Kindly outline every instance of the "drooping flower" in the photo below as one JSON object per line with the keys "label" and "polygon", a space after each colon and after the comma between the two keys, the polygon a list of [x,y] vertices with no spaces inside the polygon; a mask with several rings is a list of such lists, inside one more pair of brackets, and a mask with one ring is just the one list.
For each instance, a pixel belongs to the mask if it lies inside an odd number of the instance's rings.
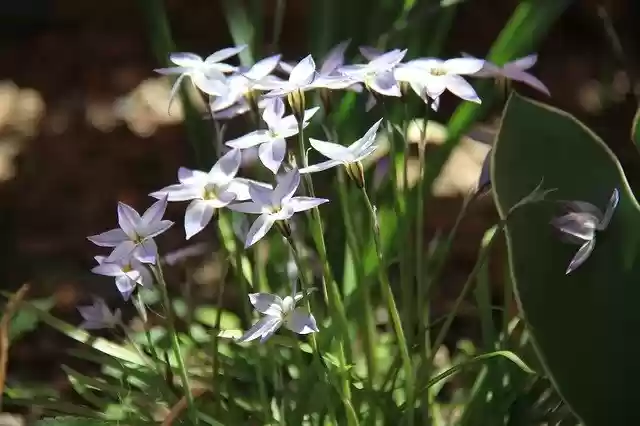
{"label": "drooping flower", "polygon": [[369,90],[385,96],[401,97],[400,88],[394,76],[393,70],[402,60],[406,54],[407,50],[394,49],[385,53],[379,55],[372,59],[366,64],[358,64],[342,66],[337,70],[343,75],[350,78],[355,81],[363,83]]}
{"label": "drooping flower", "polygon": [[304,297],[303,293],[294,293],[293,296],[287,296],[283,299],[276,295],[265,293],[254,293],[249,295],[250,302],[258,312],[265,316],[257,322],[242,336],[236,341],[241,342],[251,341],[260,338],[260,342],[263,343],[268,339],[284,325],[288,329],[298,334],[304,335],[319,331],[314,316],[304,308],[296,308],[296,304]]}
{"label": "drooping flower", "polygon": [[133,257],[129,259],[112,262],[108,262],[105,256],[94,256],[99,265],[90,270],[96,274],[113,277],[115,278],[115,283],[118,290],[126,301],[128,300],[138,284],[147,288],[152,285],[153,279],[149,270],[139,261]]}
{"label": "drooping flower", "polygon": [[193,170],[181,167],[178,172],[178,179],[180,183],[168,186],[150,194],[154,198],[161,199],[165,197],[170,201],[192,201],[186,208],[184,226],[187,241],[207,226],[211,220],[216,209],[220,209],[237,200],[246,200],[250,198],[247,179],[235,178],[241,164],[241,152],[237,149],[232,149],[220,157],[208,173],[198,170]]}
{"label": "drooping flower", "polygon": [[116,262],[133,256],[141,262],[155,264],[157,256],[157,246],[153,238],[168,230],[175,223],[171,221],[162,219],[167,205],[167,197],[165,196],[148,208],[142,216],[133,208],[122,202],[118,202],[118,219],[119,227],[100,234],[88,237],[90,241],[99,246],[106,247],[114,247],[113,252],[107,257],[106,262]]}
{"label": "drooping flower", "polygon": [[250,247],[262,238],[272,227],[278,221],[285,221],[292,217],[294,213],[308,210],[329,201],[328,199],[299,196],[293,196],[297,190],[300,183],[300,173],[296,168],[285,174],[280,178],[276,188],[272,190],[250,183],[249,190],[252,201],[228,205],[228,208],[240,212],[260,215],[253,223],[248,232],[245,243],[245,248]]}
{"label": "drooping flower", "polygon": [[[537,61],[537,54],[532,54],[509,62],[500,67],[488,61],[484,61],[483,67],[477,72],[472,75],[475,77],[500,78],[504,78],[516,81],[521,82],[549,96],[550,92],[546,85],[536,77],[530,73],[526,71],[535,65]],[[473,58],[470,54],[462,54],[466,57]]]}
{"label": "drooping flower", "polygon": [[80,324],[79,328],[90,330],[93,329],[114,328],[121,324],[121,312],[119,308],[112,312],[104,300],[104,299],[94,296],[92,305],[82,306],[78,307],[78,310],[84,321]]}
{"label": "drooping flower", "polygon": [[569,243],[580,244],[580,248],[571,261],[565,273],[569,274],[585,262],[592,252],[595,246],[596,236],[596,231],[602,231],[607,228],[613,216],[615,210],[619,201],[619,193],[617,189],[614,189],[604,213],[597,207],[590,203],[582,201],[572,201],[564,203],[566,207],[570,210],[567,214],[552,219],[550,223],[563,233],[563,239]]}
{"label": "drooping flower", "polygon": [[283,81],[276,77],[271,75],[279,63],[281,55],[274,55],[257,62],[250,68],[241,67],[233,74],[227,78],[228,92],[225,94],[211,99],[210,106],[215,118],[230,118],[248,111],[251,107],[250,102],[254,102],[259,103],[256,92],[267,89],[269,84],[273,84]]}
{"label": "drooping flower", "polygon": [[[299,134],[299,128],[296,118],[292,115],[284,117],[285,110],[285,106],[283,102],[279,97],[271,100],[263,112],[263,119],[269,128],[265,130],[256,130],[233,140],[227,141],[226,145],[232,148],[241,149],[246,149],[255,146],[259,146],[259,158],[264,165],[275,174],[281,166],[286,154],[286,138]],[[317,106],[304,112],[303,128],[307,126],[308,122],[319,109]]]}
{"label": "drooping flower", "polygon": [[203,92],[209,95],[222,96],[228,93],[229,89],[227,85],[225,74],[236,70],[236,67],[222,62],[224,60],[237,54],[246,48],[246,44],[237,47],[225,48],[220,50],[210,55],[204,59],[200,56],[194,53],[184,52],[172,53],[168,59],[177,66],[173,67],[155,69],[154,71],[160,74],[167,75],[179,75],[172,87],[170,97],[170,105],[175,96],[181,82],[185,77],[189,77],[194,85]]}
{"label": "drooping flower", "polygon": [[358,163],[374,152],[379,147],[376,143],[376,135],[382,119],[375,122],[362,138],[358,139],[348,147],[330,142],[318,140],[311,138],[309,140],[312,147],[329,159],[329,160],[300,169],[301,174],[308,173],[312,173],[324,170],[340,165],[344,165],[348,173],[360,186],[364,186],[364,180],[362,166]]}
{"label": "drooping flower", "polygon": [[482,103],[474,89],[462,76],[476,73],[483,67],[484,61],[473,58],[456,58],[443,61],[435,58],[423,58],[413,60],[396,69],[394,73],[396,80],[409,83],[413,90],[427,103],[431,99],[434,103],[438,101],[440,96],[447,90],[462,99],[477,103]]}

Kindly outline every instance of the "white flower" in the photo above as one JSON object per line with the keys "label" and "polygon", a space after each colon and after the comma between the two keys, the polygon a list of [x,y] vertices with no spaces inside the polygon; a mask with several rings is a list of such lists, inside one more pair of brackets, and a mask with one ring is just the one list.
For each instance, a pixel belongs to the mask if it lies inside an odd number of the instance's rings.
{"label": "white flower", "polygon": [[413,90],[427,103],[429,98],[436,102],[446,89],[462,99],[477,103],[482,103],[473,87],[460,75],[474,74],[483,67],[484,61],[473,58],[455,58],[444,61],[436,58],[426,58],[413,60],[396,69],[394,73],[396,80],[409,83]]}
{"label": "white flower", "polygon": [[122,295],[125,300],[128,300],[136,287],[136,285],[146,286],[147,287],[152,285],[153,279],[149,270],[139,261],[133,257],[127,260],[122,260],[115,262],[108,262],[105,256],[94,256],[99,265],[95,267],[90,271],[97,274],[107,276],[114,277],[117,289]]}
{"label": "white flower", "polygon": [[78,310],[83,319],[83,321],[78,328],[88,329],[114,328],[121,323],[121,312],[119,308],[112,312],[102,298],[94,297],[94,301],[92,305],[78,307]]}
{"label": "white flower", "polygon": [[238,200],[246,200],[250,198],[247,180],[235,177],[239,169],[241,161],[241,152],[237,149],[232,149],[221,157],[208,173],[198,170],[193,170],[181,167],[178,172],[178,179],[180,183],[168,186],[150,194],[152,197],[160,199],[167,196],[168,201],[185,201],[192,200],[186,209],[184,227],[187,240],[205,228],[211,220],[216,209],[223,208],[233,201]]}
{"label": "white flower", "polygon": [[210,106],[215,118],[230,118],[231,114],[227,111],[223,114],[220,112],[232,107],[235,115],[245,112],[249,110],[249,106],[247,99],[253,91],[266,89],[265,84],[274,83],[282,80],[270,75],[274,71],[280,60],[281,55],[275,55],[259,61],[249,68],[241,68],[235,73],[227,78],[227,84],[229,89],[227,93],[211,99]]}
{"label": "white flower", "polygon": [[119,202],[117,207],[119,228],[113,229],[100,234],[88,237],[90,241],[99,246],[108,247],[115,247],[112,253],[107,257],[106,261],[115,262],[127,259],[132,255],[141,262],[155,264],[157,255],[157,246],[153,238],[168,230],[175,223],[171,221],[162,219],[167,205],[167,197],[164,197],[149,207],[141,217],[137,211],[125,203]]}
{"label": "white flower", "polygon": [[[511,61],[500,67],[488,61],[484,61],[483,68],[477,72],[473,74],[474,77],[503,78],[521,82],[549,96],[550,92],[546,85],[536,77],[526,71],[535,65],[537,61],[537,54],[533,54],[528,56]],[[463,56],[473,58],[471,55],[463,54]]]}
{"label": "white flower", "polygon": [[276,221],[282,221],[291,218],[294,213],[308,210],[329,201],[328,199],[297,196],[293,196],[298,188],[300,181],[300,174],[297,169],[293,169],[281,177],[277,186],[272,190],[250,183],[249,189],[252,201],[229,205],[228,208],[240,212],[260,215],[254,222],[248,232],[245,243],[246,248],[256,243],[269,231]]}
{"label": "white flower", "polygon": [[[362,92],[362,86],[341,74],[338,69],[344,65],[344,58],[345,52],[351,40],[346,40],[339,43],[330,50],[322,61],[322,65],[318,71],[316,77],[309,88],[322,88],[335,90],[340,89],[346,89],[357,92]],[[290,74],[293,69],[293,66],[281,61],[280,68],[287,73]]]}
{"label": "white flower", "polygon": [[276,295],[265,293],[254,293],[249,295],[250,302],[258,312],[265,316],[257,322],[242,336],[236,341],[241,342],[245,342],[260,338],[261,344],[271,337],[283,324],[288,329],[298,334],[304,335],[319,331],[314,316],[303,308],[296,308],[295,306],[303,297],[303,293],[294,294],[293,297],[287,296],[283,299]]}
{"label": "white flower", "polygon": [[308,173],[312,173],[328,169],[342,164],[346,167],[362,160],[374,152],[379,147],[376,143],[376,134],[382,119],[374,123],[364,136],[347,147],[334,143],[318,140],[311,138],[309,140],[312,147],[329,159],[329,160],[300,169],[300,174]]}
{"label": "white flower", "polygon": [[277,97],[282,97],[298,91],[305,91],[313,88],[311,85],[317,75],[315,63],[311,55],[308,55],[292,68],[287,81],[273,82],[264,84],[271,90],[264,96],[268,98]]}
{"label": "white flower", "polygon": [[581,245],[578,251],[571,261],[565,273],[568,274],[584,263],[590,255],[595,247],[596,231],[602,231],[607,228],[613,216],[615,210],[619,201],[619,192],[615,188],[604,213],[591,203],[580,201],[571,201],[564,204],[572,211],[564,215],[553,219],[550,223],[563,233],[563,239],[568,242]]}
{"label": "white flower", "polygon": [[406,54],[407,50],[394,49],[385,53],[378,55],[366,64],[347,65],[339,68],[338,72],[356,82],[362,82],[370,90],[385,96],[401,97],[401,92],[393,73],[393,69],[400,63]]}
{"label": "white flower", "polygon": [[171,75],[178,74],[179,76],[172,87],[170,97],[170,105],[175,96],[181,82],[185,77],[189,77],[194,85],[203,92],[209,95],[221,96],[227,94],[229,90],[224,73],[232,72],[236,70],[234,66],[221,62],[226,59],[237,54],[246,48],[246,45],[222,49],[210,55],[205,59],[194,53],[184,52],[172,53],[168,59],[178,66],[174,67],[154,69],[157,72],[164,75]]}
{"label": "white flower", "polygon": [[[263,112],[263,119],[268,126],[268,130],[257,130],[233,140],[227,141],[226,145],[233,148],[242,149],[246,149],[255,146],[259,146],[259,158],[264,165],[275,174],[281,166],[286,154],[286,138],[293,136],[298,134],[299,130],[297,121],[293,115],[283,117],[285,112],[285,106],[283,101],[279,97],[271,100]],[[303,126],[306,127],[308,122],[319,109],[318,106],[305,111]]]}

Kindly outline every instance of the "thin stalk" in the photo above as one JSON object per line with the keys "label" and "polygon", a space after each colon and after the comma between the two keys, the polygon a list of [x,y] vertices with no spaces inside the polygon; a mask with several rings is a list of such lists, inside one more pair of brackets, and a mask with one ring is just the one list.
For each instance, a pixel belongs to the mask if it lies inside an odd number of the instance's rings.
{"label": "thin stalk", "polygon": [[[339,392],[344,405],[348,423],[351,426],[357,426],[359,423],[354,409],[351,403],[351,394],[350,385],[346,369],[341,369],[340,376]],[[311,312],[310,298],[306,297],[311,289],[311,285],[307,280],[307,278],[303,271],[305,266],[298,250],[292,237],[288,237],[287,240],[291,249],[296,264],[300,272],[298,275],[301,283],[305,301],[307,305],[307,309]],[[323,365],[321,360],[316,338],[314,333],[309,335],[313,351],[317,355],[314,357],[320,371],[324,370]],[[346,365],[344,358],[344,353],[340,350],[338,355],[340,363],[344,368]]]}
{"label": "thin stalk", "polygon": [[171,343],[173,352],[176,359],[179,372],[186,399],[189,418],[193,425],[199,425],[199,420],[198,413],[194,404],[194,400],[190,385],[187,371],[181,351],[179,341],[175,327],[173,310],[168,292],[167,284],[164,278],[162,269],[159,265],[150,267],[161,290],[162,302],[164,306],[167,323],[168,332],[171,337]]}
{"label": "thin stalk", "polygon": [[[219,373],[219,345],[220,339],[217,332],[212,335],[212,360],[211,364],[212,376],[214,380],[221,378],[223,382],[217,384],[218,389],[226,387],[224,382],[226,377],[226,375]],[[216,297],[217,313],[215,323],[215,329],[220,331],[220,327],[222,318],[222,301],[224,296],[225,288],[226,274],[223,274],[223,277],[220,281],[218,291]]]}
{"label": "thin stalk", "polygon": [[378,273],[383,297],[387,305],[400,350],[403,368],[405,376],[405,395],[408,408],[407,412],[409,416],[408,426],[414,425],[415,419],[413,413],[415,399],[415,387],[412,362],[410,356],[400,317],[393,295],[391,287],[386,271],[384,267],[385,263],[383,249],[381,242],[376,210],[371,201],[364,187],[362,190],[371,217],[374,234],[374,239],[379,262]]}
{"label": "thin stalk", "polygon": [[[411,247],[409,242],[412,241],[412,228],[409,222],[405,220],[400,220],[401,234],[406,236],[406,244],[401,244],[401,270],[400,277],[403,301],[401,310],[402,310],[404,322],[407,328],[408,345],[411,346],[414,332],[414,320],[413,309],[415,295],[411,269]],[[409,151],[408,130],[409,126],[408,109],[406,101],[404,104],[404,116],[402,132],[404,140],[403,143],[403,183],[401,195],[404,200],[405,206],[409,205],[409,197],[411,193],[409,189],[408,170]],[[420,265],[420,251],[418,251],[418,246],[417,242],[419,234],[414,229],[416,240],[416,248],[415,257]]]}

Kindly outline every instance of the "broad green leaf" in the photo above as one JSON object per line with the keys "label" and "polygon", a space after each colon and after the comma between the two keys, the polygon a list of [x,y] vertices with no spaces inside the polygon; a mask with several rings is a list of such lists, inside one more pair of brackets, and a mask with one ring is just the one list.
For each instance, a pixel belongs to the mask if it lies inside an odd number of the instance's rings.
{"label": "broad green leaf", "polygon": [[579,200],[589,202],[604,209],[615,187],[620,191],[620,201],[608,228],[598,234],[594,250],[584,264],[568,275],[564,272],[579,246],[561,241],[557,232],[548,222],[562,212],[556,203],[547,202],[526,206],[513,212],[507,221],[506,232],[510,266],[517,297],[542,362],[561,395],[586,425],[640,424],[640,412],[636,408],[637,384],[640,380],[640,343],[636,337],[640,324],[640,313],[636,304],[640,298],[638,249],[640,242],[640,210],[616,157],[596,135],[567,113],[515,94],[508,101],[492,155],[492,178],[495,198],[500,215],[504,219],[511,208],[543,179],[544,189],[556,189],[550,197],[559,200]]}

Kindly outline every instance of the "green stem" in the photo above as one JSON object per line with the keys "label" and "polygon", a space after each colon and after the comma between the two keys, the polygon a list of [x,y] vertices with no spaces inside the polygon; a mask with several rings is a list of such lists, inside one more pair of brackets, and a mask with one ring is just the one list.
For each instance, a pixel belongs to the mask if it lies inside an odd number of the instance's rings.
{"label": "green stem", "polygon": [[379,262],[378,273],[383,297],[387,305],[392,324],[400,349],[401,356],[405,377],[405,392],[408,410],[406,412],[409,416],[409,426],[413,426],[415,419],[413,413],[415,399],[415,387],[412,362],[410,356],[399,313],[394,298],[390,283],[385,268],[385,261],[376,211],[365,189],[361,188],[371,217],[374,234],[374,239]]}
{"label": "green stem", "polygon": [[161,290],[162,302],[164,306],[167,323],[168,332],[171,337],[171,343],[178,368],[187,403],[188,414],[193,425],[199,425],[199,419],[190,385],[187,371],[181,351],[180,344],[175,327],[174,320],[174,316],[166,282],[163,273],[161,266],[152,266],[151,269]]}

